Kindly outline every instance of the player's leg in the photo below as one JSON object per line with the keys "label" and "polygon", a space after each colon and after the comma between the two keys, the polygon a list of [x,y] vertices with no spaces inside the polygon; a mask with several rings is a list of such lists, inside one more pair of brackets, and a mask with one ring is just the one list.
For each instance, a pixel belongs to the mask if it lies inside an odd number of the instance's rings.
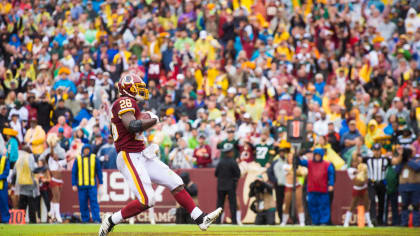
{"label": "player's leg", "polygon": [[115,225],[120,223],[124,220],[139,214],[155,204],[152,197],[153,195],[153,191],[150,178],[144,166],[143,159],[139,155],[139,153],[130,153],[120,152],[117,157],[117,167],[124,177],[131,191],[135,193],[136,199],[130,202],[123,208],[120,211],[116,212],[110,216],[107,216],[103,219],[99,234],[101,236],[107,235]]}
{"label": "player's leg", "polygon": [[145,165],[148,172],[152,181],[157,184],[165,186],[169,189],[176,200],[182,207],[186,209],[189,214],[190,214],[194,221],[203,213],[195,204],[192,198],[184,188],[183,182],[181,178],[173,171],[166,165],[160,161],[156,159],[146,159]]}
{"label": "player's leg", "polygon": [[191,197],[184,187],[184,184],[181,178],[165,164],[156,158],[151,159],[143,158],[145,160],[144,164],[152,182],[163,186],[168,188],[178,203],[187,210],[191,217],[194,221],[202,230],[206,230],[215,219],[219,216],[222,211],[223,210],[219,208],[212,212],[208,214],[203,213],[203,211],[198,207],[196,205]]}
{"label": "player's leg", "polygon": [[144,165],[144,159],[140,157],[140,153],[129,153],[121,152],[121,157],[117,162],[117,166],[120,171],[124,177],[127,181],[131,191],[135,193],[137,199],[131,202],[125,207],[120,211],[113,215],[113,223],[116,224],[120,223],[123,219],[127,219],[140,213],[145,210],[154,205],[153,192],[151,181],[148,173]]}

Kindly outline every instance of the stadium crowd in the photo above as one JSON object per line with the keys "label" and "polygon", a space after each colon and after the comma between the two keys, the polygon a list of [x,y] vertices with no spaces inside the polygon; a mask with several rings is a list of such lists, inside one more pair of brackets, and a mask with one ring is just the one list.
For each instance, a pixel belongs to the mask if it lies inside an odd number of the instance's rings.
{"label": "stadium crowd", "polygon": [[[389,200],[392,204],[392,225],[407,225],[409,204],[413,205],[413,224],[420,224],[419,206],[420,192],[419,166],[412,165],[410,174],[404,174],[405,162],[391,161],[403,152],[398,147],[412,148],[412,153],[404,160],[409,163],[420,156],[420,138],[418,125],[420,121],[420,14],[420,1],[356,0],[169,0],[165,1],[155,0],[0,0],[0,128],[3,132],[0,149],[8,159],[0,162],[1,190],[9,182],[13,208],[27,208],[35,212],[41,198],[47,203],[50,215],[61,221],[59,206],[62,169],[71,170],[84,145],[89,144],[90,153],[95,153],[102,169],[116,169],[116,156],[110,124],[110,106],[118,95],[115,85],[123,71],[134,70],[142,75],[148,87],[150,99],[138,106],[160,115],[161,122],[143,135],[148,142],[159,144],[161,160],[173,168],[196,168],[215,167],[227,152],[233,150],[237,163],[256,163],[265,169],[272,167],[275,178],[271,178],[278,200],[290,185],[289,168],[274,168],[273,162],[291,163],[284,154],[291,150],[286,140],[286,122],[290,119],[307,119],[306,136],[302,149],[320,156],[337,170],[356,169],[358,156],[367,164],[368,185],[372,222],[378,225],[385,225]],[[398,179],[412,177],[407,188],[400,188]],[[298,182],[311,175],[310,171],[299,171]],[[403,200],[402,211],[398,211],[398,192]],[[9,169],[16,177],[7,179]],[[34,157],[28,157],[20,152],[32,153]],[[385,160],[378,164],[375,155]],[[375,193],[379,202],[376,214]],[[2,221],[7,222],[5,214],[2,210]],[[279,218],[288,219],[279,211]],[[37,222],[33,212],[31,222]],[[25,171],[28,166],[34,175]]]}

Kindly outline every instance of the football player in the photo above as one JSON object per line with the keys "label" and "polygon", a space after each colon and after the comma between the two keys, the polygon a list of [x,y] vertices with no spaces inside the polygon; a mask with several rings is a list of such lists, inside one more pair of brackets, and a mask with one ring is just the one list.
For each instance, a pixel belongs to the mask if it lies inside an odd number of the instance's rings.
{"label": "football player", "polygon": [[160,150],[156,144],[145,146],[145,139],[142,135],[143,131],[147,130],[159,122],[159,118],[151,112],[141,112],[137,104],[138,101],[148,100],[148,92],[146,85],[138,74],[131,71],[122,74],[117,86],[120,97],[112,104],[111,130],[118,155],[116,160],[118,170],[122,173],[130,188],[135,194],[137,199],[132,201],[119,211],[111,215],[105,215],[102,222],[99,232],[99,236],[104,236],[111,232],[114,226],[119,223],[146,210],[154,205],[152,183],[164,186],[169,189],[178,203],[188,211],[192,218],[201,230],[205,231],[217,218],[221,213],[223,209],[219,208],[208,214],[204,213],[195,204],[191,197],[184,188],[182,179],[157,157],[157,152]]}

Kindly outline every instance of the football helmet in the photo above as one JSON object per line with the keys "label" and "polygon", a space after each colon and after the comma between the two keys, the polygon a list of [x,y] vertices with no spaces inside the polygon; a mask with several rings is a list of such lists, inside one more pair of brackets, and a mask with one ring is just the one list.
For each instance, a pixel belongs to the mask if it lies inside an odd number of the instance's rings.
{"label": "football helmet", "polygon": [[128,96],[133,98],[137,100],[138,101],[148,100],[149,96],[149,93],[145,83],[140,76],[135,73],[132,71],[127,71],[129,72],[124,72],[121,76],[119,81],[117,85],[120,96]]}

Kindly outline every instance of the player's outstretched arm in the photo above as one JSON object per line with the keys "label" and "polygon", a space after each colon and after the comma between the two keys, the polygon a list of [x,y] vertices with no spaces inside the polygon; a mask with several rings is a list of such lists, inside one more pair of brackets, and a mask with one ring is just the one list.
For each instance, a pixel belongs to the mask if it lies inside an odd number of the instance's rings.
{"label": "player's outstretched arm", "polygon": [[122,113],[121,119],[124,126],[127,130],[131,133],[141,132],[146,130],[151,127],[157,123],[157,120],[153,118],[147,119],[136,120],[136,119],[133,112],[127,112],[123,114]]}

